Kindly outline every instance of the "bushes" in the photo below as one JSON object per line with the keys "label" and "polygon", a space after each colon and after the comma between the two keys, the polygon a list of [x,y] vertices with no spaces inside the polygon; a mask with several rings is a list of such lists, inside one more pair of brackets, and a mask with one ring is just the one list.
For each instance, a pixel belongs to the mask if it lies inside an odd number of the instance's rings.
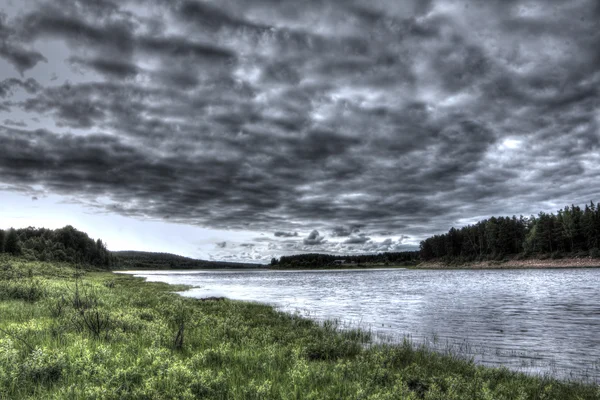
{"label": "bushes", "polygon": [[66,357],[62,352],[51,349],[36,348],[23,362],[19,364],[19,379],[24,382],[31,381],[43,385],[55,383],[60,379],[67,366]]}
{"label": "bushes", "polygon": [[[68,365],[65,354],[59,350],[37,347],[25,355],[17,349],[14,341],[10,339],[0,339],[0,389],[3,387],[12,387],[17,390],[22,387],[33,384],[38,385],[50,385],[59,381]],[[0,398],[2,398],[2,390],[0,390]]]}
{"label": "bushes", "polygon": [[352,340],[345,340],[342,336],[334,335],[335,336],[323,337],[317,336],[309,339],[309,340],[304,346],[302,354],[310,361],[320,360],[333,361],[343,358],[351,358],[361,353],[362,347],[359,342]]}
{"label": "bushes", "polygon": [[31,279],[19,280],[0,280],[0,300],[21,300],[30,302],[34,302],[43,298],[46,294],[46,290],[43,284],[38,279]]}
{"label": "bushes", "polygon": [[97,266],[108,267],[113,261],[113,257],[101,240],[93,240],[85,233],[77,230],[70,225],[60,229],[54,230],[40,228],[10,229],[5,235],[4,249],[0,246],[0,252],[4,252],[14,255],[21,255],[25,260],[36,261],[80,262]]}

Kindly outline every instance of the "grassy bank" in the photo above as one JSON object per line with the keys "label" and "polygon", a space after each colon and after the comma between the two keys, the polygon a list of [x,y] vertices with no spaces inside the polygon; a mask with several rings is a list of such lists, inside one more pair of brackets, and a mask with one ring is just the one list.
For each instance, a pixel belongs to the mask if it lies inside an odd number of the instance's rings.
{"label": "grassy bank", "polygon": [[449,356],[444,356],[413,348],[408,344],[397,346],[362,346],[370,335],[357,331],[339,332],[333,324],[322,326],[297,316],[277,312],[268,306],[234,301],[203,301],[180,297],[170,292],[183,288],[148,282],[128,276],[98,271],[79,271],[68,265],[29,262],[13,259],[0,259],[0,399],[194,399],[479,399],[599,399],[599,387],[526,376],[503,369],[484,368]]}

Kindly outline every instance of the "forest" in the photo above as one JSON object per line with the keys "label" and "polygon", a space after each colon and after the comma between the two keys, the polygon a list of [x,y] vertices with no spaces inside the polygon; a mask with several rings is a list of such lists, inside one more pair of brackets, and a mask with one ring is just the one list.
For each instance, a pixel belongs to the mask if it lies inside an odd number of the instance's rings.
{"label": "forest", "polygon": [[[583,207],[571,205],[552,213],[540,212],[537,216],[523,217],[493,217],[459,228],[452,227],[447,233],[432,236],[422,241],[418,251],[392,252],[356,255],[337,255],[313,253],[286,256],[271,259],[271,268],[314,268],[355,265],[414,265],[422,261],[464,262],[494,260],[500,261],[512,258],[529,258],[600,257],[600,207],[591,202]],[[237,268],[258,267],[258,264],[247,264],[198,260],[166,253],[135,252],[109,252],[101,239],[93,240],[85,233],[69,226],[60,229],[32,228],[0,230],[0,252],[20,256],[31,261],[52,261],[81,263],[109,268],[130,269],[168,269]]]}
{"label": "forest", "polygon": [[0,253],[6,253],[16,256],[21,256],[30,261],[52,261],[78,263],[108,268],[112,265],[114,258],[100,239],[96,240],[91,239],[86,233],[79,231],[70,225],[56,230],[30,227],[19,229],[0,230]]}
{"label": "forest", "polygon": [[419,262],[419,251],[407,251],[405,252],[388,252],[373,254],[351,255],[336,255],[313,253],[287,256],[283,256],[279,259],[273,258],[270,265],[275,268],[318,268],[336,265],[336,262],[343,262],[342,267],[350,265],[363,266],[378,264],[376,265],[413,265]]}
{"label": "forest", "polygon": [[190,258],[169,253],[134,251],[116,251],[112,253],[115,258],[115,265],[112,269],[127,269],[131,270],[142,269],[153,269],[157,270],[172,269],[227,269],[260,267],[259,264],[213,261],[209,261]]}
{"label": "forest", "polygon": [[557,211],[557,213],[548,213],[540,212],[537,216],[523,217],[492,217],[458,229],[452,228],[445,234],[432,236],[420,243],[420,257],[422,261],[439,260],[451,262],[461,262],[491,260],[503,260],[511,257],[534,258],[562,258],[567,256],[600,258],[600,207],[591,202],[583,208],[573,205]]}
{"label": "forest", "polygon": [[342,260],[346,264],[367,265],[371,264],[386,265],[413,265],[423,261],[437,261],[457,263],[494,260],[501,261],[512,258],[540,258],[589,257],[596,258],[600,257],[600,207],[592,202],[582,207],[574,205],[564,207],[555,213],[540,212],[537,216],[523,217],[491,217],[461,228],[451,228],[448,233],[431,236],[421,242],[419,251],[355,255],[305,254],[283,256],[279,259],[273,258],[270,265],[275,268],[318,268],[335,265]]}

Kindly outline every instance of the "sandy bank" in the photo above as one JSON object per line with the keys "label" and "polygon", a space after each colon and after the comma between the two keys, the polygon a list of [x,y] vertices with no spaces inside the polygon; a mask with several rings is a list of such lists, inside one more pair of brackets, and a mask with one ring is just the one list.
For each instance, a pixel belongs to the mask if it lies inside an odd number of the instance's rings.
{"label": "sandy bank", "polygon": [[469,262],[461,264],[452,265],[441,262],[425,262],[420,264],[415,268],[424,269],[497,269],[542,268],[600,268],[600,258],[595,258],[584,257],[580,258],[546,259],[529,259],[501,261],[489,261]]}

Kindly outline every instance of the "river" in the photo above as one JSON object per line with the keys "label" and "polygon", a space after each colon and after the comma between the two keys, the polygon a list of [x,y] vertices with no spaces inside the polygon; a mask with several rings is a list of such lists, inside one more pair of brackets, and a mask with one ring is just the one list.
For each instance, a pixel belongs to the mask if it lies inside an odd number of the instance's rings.
{"label": "river", "polygon": [[233,299],[266,303],[286,312],[297,313],[317,320],[337,319],[342,327],[370,330],[375,340],[397,342],[407,338],[418,344],[424,344],[438,351],[451,351],[486,365],[496,366],[501,365],[527,373],[546,374],[561,378],[600,382],[600,269],[446,270],[378,269],[372,270],[250,271],[127,271],[150,281],[194,285],[193,289],[180,293],[190,297],[222,296]]}

